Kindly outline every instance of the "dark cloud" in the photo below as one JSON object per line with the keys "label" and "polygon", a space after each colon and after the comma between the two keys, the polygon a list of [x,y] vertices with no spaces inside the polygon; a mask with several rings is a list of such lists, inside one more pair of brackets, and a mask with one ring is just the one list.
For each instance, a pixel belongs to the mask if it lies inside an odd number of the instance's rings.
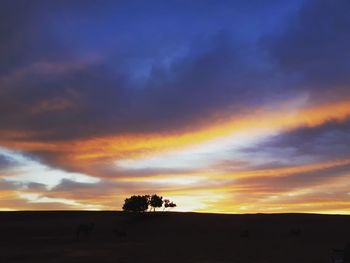
{"label": "dark cloud", "polygon": [[[267,94],[266,85],[258,85],[258,81],[251,77],[260,74],[256,69],[243,65],[245,58],[231,46],[232,42],[229,38],[219,36],[211,48],[197,57],[190,56],[177,62],[173,67],[166,72],[162,69],[154,70],[142,89],[130,85],[127,77],[117,73],[113,73],[103,64],[78,67],[67,64],[60,67],[69,67],[68,71],[61,74],[54,71],[42,74],[42,69],[22,73],[18,76],[3,79],[5,89],[1,90],[2,128],[6,130],[30,130],[38,133],[30,139],[49,140],[70,139],[79,137],[128,132],[142,132],[168,130],[180,128],[193,120],[203,115],[213,114],[217,110],[221,111],[228,107],[238,113],[241,106],[247,107],[265,102],[264,98],[256,95]],[[55,68],[61,65],[42,64],[41,67],[50,66]],[[253,86],[258,86],[259,90],[252,90]],[[46,131],[43,135],[40,131]]]}
{"label": "dark cloud", "polygon": [[[270,1],[262,6],[258,2],[248,6],[243,2],[214,4],[210,0],[200,5],[177,1],[168,4],[150,5],[107,2],[103,5],[98,5],[93,1],[76,2],[64,1],[51,2],[43,1],[26,2],[20,5],[7,1],[2,4],[2,29],[0,52],[3,63],[0,72],[0,112],[2,130],[33,131],[37,134],[30,136],[32,140],[55,140],[129,132],[166,131],[185,127],[194,120],[219,112],[228,111],[235,113],[288,98],[301,91],[326,90],[337,81],[333,89],[347,89],[349,64],[346,49],[350,43],[348,31],[350,27],[346,11],[349,4],[344,0],[336,3],[328,1],[309,1],[296,13],[299,2],[293,5],[286,2]],[[266,35],[270,36],[269,41],[255,42]],[[273,28],[279,28],[280,34],[271,34]],[[302,82],[298,77],[293,80],[294,73],[302,75]],[[290,20],[283,19],[283,14],[292,15]],[[242,25],[251,30],[241,30]],[[271,14],[279,14],[273,20]],[[244,11],[244,16],[237,15]],[[28,134],[23,139],[28,140]]]}
{"label": "dark cloud", "polygon": [[[49,190],[52,192],[62,192],[60,191],[67,192],[74,192],[78,190],[90,190],[94,188],[96,189],[100,189],[103,185],[114,188],[115,186],[114,184],[110,182],[108,183],[103,182],[95,183],[86,183],[78,182],[67,179],[62,179],[62,180],[58,185],[51,189]],[[106,191],[106,189],[103,190]]]}
{"label": "dark cloud", "polygon": [[270,138],[268,140],[257,146],[246,150],[250,152],[264,152],[272,156],[276,154],[277,152],[285,158],[306,159],[305,157],[313,158],[315,160],[322,161],[342,159],[346,159],[350,157],[350,148],[348,147],[350,144],[350,120],[341,122],[335,121],[330,121],[322,125],[315,127],[303,127],[280,134]]}
{"label": "dark cloud", "polygon": [[269,47],[269,51],[273,58],[278,64],[279,70],[285,71],[292,75],[297,75],[300,81],[298,88],[309,90],[316,97],[322,98],[333,99],[345,94],[349,97],[350,69],[350,56],[347,50],[350,43],[350,18],[348,14],[350,7],[350,2],[346,0],[335,1],[323,0],[315,0],[311,1],[306,1],[298,13],[291,17],[289,25],[281,34],[276,37],[271,37],[268,42]]}
{"label": "dark cloud", "polygon": [[[326,76],[346,83],[348,58],[340,52],[347,46],[348,17],[345,13],[347,2],[314,1],[305,3],[298,9],[299,3],[292,5],[285,2],[270,1],[263,7],[258,3],[248,6],[242,2],[215,4],[207,2],[200,7],[204,12],[197,12],[198,5],[178,2],[158,5],[155,9],[148,5],[142,10],[126,3],[107,2],[103,5],[97,5],[92,1],[72,3],[68,1],[47,2],[43,1],[26,2],[21,6],[6,0],[3,9],[0,54],[4,65],[0,72],[0,130],[7,131],[12,140],[29,140],[49,141],[140,132],[171,132],[187,127],[195,121],[209,118],[217,112],[231,112],[233,116],[242,112],[249,113],[251,108],[273,104],[295,96],[300,92],[305,92],[330,90],[330,82],[319,81]],[[63,165],[56,159],[64,153],[58,151],[39,150],[32,153],[51,165]],[[339,87],[332,86],[334,97],[338,96]],[[270,41],[256,41],[267,36]],[[282,14],[287,14],[291,17],[287,20]],[[279,15],[272,19],[270,13]],[[241,30],[242,25],[251,30]],[[303,75],[294,79],[295,73]],[[243,12],[244,16],[233,16]]]}
{"label": "dark cloud", "polygon": [[12,167],[15,167],[19,165],[19,163],[11,158],[10,158],[7,156],[0,154],[0,171],[3,170],[8,169]]}
{"label": "dark cloud", "polygon": [[42,191],[46,191],[47,189],[46,185],[38,183],[30,182],[20,182],[10,181],[2,179],[0,179],[0,190],[22,190],[31,192]]}
{"label": "dark cloud", "polygon": [[[92,1],[77,2],[73,4],[69,1],[55,2],[35,1],[26,3],[18,8],[16,4],[6,2],[3,11],[2,22],[4,35],[0,52],[6,67],[0,71],[0,94],[1,130],[32,131],[38,133],[30,139],[55,140],[114,133],[171,130],[183,127],[194,120],[218,111],[228,110],[238,112],[242,106],[246,108],[268,102],[275,92],[278,82],[269,77],[274,73],[262,59],[261,51],[256,48],[254,41],[265,29],[258,18],[276,10],[286,12],[287,1],[282,4],[272,1],[262,6],[258,2],[254,8],[238,1],[234,6],[228,3],[214,4],[209,0],[204,6],[177,1],[165,5],[159,2],[156,9],[148,5],[141,9],[126,3],[107,2],[103,5],[97,5]],[[246,12],[246,17],[234,16],[242,11]],[[252,30],[241,31],[241,23]],[[198,7],[206,12],[198,12]]]}
{"label": "dark cloud", "polygon": [[33,192],[45,192],[47,190],[47,186],[44,184],[32,182],[15,182],[17,183],[13,183],[18,187],[22,189],[20,190],[23,190]]}
{"label": "dark cloud", "polygon": [[13,190],[18,189],[18,186],[15,184],[11,182],[5,181],[7,180],[0,179],[0,190]]}
{"label": "dark cloud", "polygon": [[2,169],[7,168],[10,164],[11,166],[11,162],[4,156],[0,155],[0,168]]}

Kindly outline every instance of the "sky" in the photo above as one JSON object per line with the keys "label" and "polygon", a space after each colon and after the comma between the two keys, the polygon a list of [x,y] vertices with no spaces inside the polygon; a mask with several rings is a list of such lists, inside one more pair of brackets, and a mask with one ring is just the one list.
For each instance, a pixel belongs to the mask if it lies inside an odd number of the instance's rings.
{"label": "sky", "polygon": [[125,198],[135,194],[159,194],[177,203],[176,211],[231,213],[275,213],[296,212],[350,214],[350,30],[350,0],[284,0],[188,1],[182,0],[160,1],[28,0],[2,0],[0,7],[0,210],[120,210]]}

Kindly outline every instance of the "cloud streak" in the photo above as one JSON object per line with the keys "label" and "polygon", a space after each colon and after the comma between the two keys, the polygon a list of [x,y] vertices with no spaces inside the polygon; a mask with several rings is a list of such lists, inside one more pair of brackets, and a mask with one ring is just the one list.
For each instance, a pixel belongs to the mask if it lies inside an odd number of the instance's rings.
{"label": "cloud streak", "polygon": [[101,5],[91,1],[39,1],[24,3],[4,0],[0,9],[0,55],[3,62],[0,69],[0,209],[119,209],[126,196],[136,193],[159,193],[179,203],[178,209],[188,211],[234,212],[312,212],[347,213],[348,195],[345,188],[350,169],[349,164],[350,82],[349,61],[347,49],[350,43],[350,20],[346,12],[349,8],[348,1],[271,1],[261,4],[258,0],[248,5],[242,1],[204,1],[200,6],[196,3],[152,1],[146,4],[142,2],[108,1]]}

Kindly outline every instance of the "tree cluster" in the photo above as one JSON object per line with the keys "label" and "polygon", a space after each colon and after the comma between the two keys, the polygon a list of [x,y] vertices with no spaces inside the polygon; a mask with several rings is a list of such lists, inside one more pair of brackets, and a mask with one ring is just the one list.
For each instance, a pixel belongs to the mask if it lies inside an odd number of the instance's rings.
{"label": "tree cluster", "polygon": [[163,210],[167,208],[171,208],[176,207],[176,204],[168,199],[165,199],[164,202],[164,209]]}
{"label": "tree cluster", "polygon": [[157,209],[155,208],[160,208],[164,205],[163,211],[168,208],[170,209],[176,207],[176,204],[168,199],[163,199],[163,197],[155,194],[151,196],[149,195],[134,195],[130,197],[125,199],[124,203],[123,208],[124,211],[133,212],[144,212],[148,210],[148,208],[151,212],[151,210],[155,211]]}

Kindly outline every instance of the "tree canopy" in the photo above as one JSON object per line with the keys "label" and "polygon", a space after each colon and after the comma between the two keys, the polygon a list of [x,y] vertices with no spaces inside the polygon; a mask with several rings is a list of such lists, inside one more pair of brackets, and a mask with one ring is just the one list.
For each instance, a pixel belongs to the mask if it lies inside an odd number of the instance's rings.
{"label": "tree canopy", "polygon": [[124,211],[131,212],[143,212],[148,211],[149,207],[153,208],[153,211],[157,210],[156,209],[156,208],[160,208],[164,205],[163,211],[167,208],[171,208],[176,207],[176,204],[168,199],[163,199],[163,197],[156,194],[151,195],[153,196],[147,195],[134,195],[130,197],[125,199],[123,207],[122,207]]}
{"label": "tree canopy", "polygon": [[167,208],[171,208],[176,207],[176,204],[168,199],[165,199],[164,202],[164,209]]}
{"label": "tree canopy", "polygon": [[155,194],[151,196],[150,201],[150,206],[153,208],[154,212],[156,208],[158,208],[162,207],[163,203],[163,197],[161,196],[159,196]]}
{"label": "tree canopy", "polygon": [[142,195],[144,196],[138,195],[134,195],[129,198],[126,198],[124,203],[123,208],[124,211],[137,212],[143,212],[147,210],[149,206],[149,195]]}

